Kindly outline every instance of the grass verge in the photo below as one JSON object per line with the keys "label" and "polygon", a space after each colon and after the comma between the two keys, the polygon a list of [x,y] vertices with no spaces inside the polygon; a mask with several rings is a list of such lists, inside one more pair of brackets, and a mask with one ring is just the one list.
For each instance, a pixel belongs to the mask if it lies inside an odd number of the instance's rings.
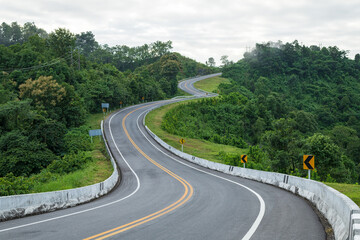
{"label": "grass verge", "polygon": [[347,196],[352,200],[359,206],[360,206],[360,185],[354,184],[335,183],[324,183],[327,185],[333,188]]}
{"label": "grass verge", "polygon": [[[187,138],[180,136],[173,135],[163,130],[161,127],[162,120],[165,114],[170,110],[182,104],[187,104],[183,102],[180,102],[164,106],[154,110],[149,113],[146,117],[146,125],[159,137],[167,143],[172,146],[180,150],[181,150],[181,145],[179,141],[181,138],[185,138],[184,148],[184,152],[185,152],[194,156],[206,159],[211,161],[223,163],[224,162],[219,153],[220,151],[224,151],[231,154],[247,154],[248,149],[242,149],[235,147],[227,145],[213,143],[205,140],[199,139]],[[199,101],[197,100],[191,100],[186,102],[195,101]]]}
{"label": "grass verge", "polygon": [[[183,138],[185,139],[184,150],[186,153],[215,162],[223,163],[224,162],[219,155],[220,150],[232,154],[247,154],[250,149],[240,149],[232,146],[217,144],[207,141],[199,139]],[[161,125],[164,115],[173,108],[186,103],[182,102],[168,105],[162,107],[154,110],[149,113],[146,118],[146,124],[154,133],[168,144],[180,150],[181,148],[179,140],[184,137],[170,134],[162,129]],[[354,184],[332,183],[324,183],[327,185],[337,190],[350,198],[360,207],[360,185]],[[210,92],[216,90],[220,83],[229,83],[229,80],[221,77],[216,77],[207,79],[194,83],[195,87]],[[189,100],[192,101],[199,101],[197,100]]]}
{"label": "grass verge", "polygon": [[211,78],[202,80],[195,83],[194,82],[194,87],[208,92],[212,92],[218,90],[218,86],[222,83],[230,83],[230,81],[228,79],[220,77],[213,77]]}

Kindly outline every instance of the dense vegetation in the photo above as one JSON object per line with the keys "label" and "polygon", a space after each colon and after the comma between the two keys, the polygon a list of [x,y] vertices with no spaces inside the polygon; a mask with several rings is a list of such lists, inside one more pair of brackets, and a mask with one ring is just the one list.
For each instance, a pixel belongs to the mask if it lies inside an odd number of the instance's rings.
{"label": "dense vegetation", "polygon": [[35,180],[51,178],[51,174],[69,173],[82,167],[85,162],[91,161],[91,147],[88,135],[89,127],[84,125],[87,114],[101,111],[101,102],[110,103],[111,108],[116,108],[121,102],[126,105],[136,103],[142,100],[155,100],[173,96],[177,93],[177,82],[178,78],[207,73],[212,70],[205,66],[171,51],[171,42],[157,42],[137,47],[118,46],[112,47],[99,45],[90,31],[76,34],[62,28],[57,29],[50,33],[38,28],[32,23],[27,23],[22,26],[16,23],[9,24],[3,23],[0,26],[0,172],[0,195],[4,195],[29,192],[31,187],[26,181],[29,177],[33,179],[36,174]]}
{"label": "dense vegetation", "polygon": [[[341,51],[336,47],[300,46],[296,40],[292,43],[277,43],[257,44],[253,51],[245,54],[243,59],[236,63],[227,65],[223,69],[223,77],[231,79],[231,84],[224,84],[220,85],[221,96],[216,99],[209,99],[196,103],[192,103],[175,109],[168,113],[162,127],[168,131],[183,136],[206,139],[218,143],[223,143],[241,147],[249,146],[249,167],[305,176],[306,172],[302,168],[302,154],[315,154],[316,171],[312,174],[314,178],[322,181],[353,182],[359,182],[360,161],[360,54],[355,55],[355,61],[348,58],[345,51]],[[238,165],[239,157],[232,158],[233,164]]]}

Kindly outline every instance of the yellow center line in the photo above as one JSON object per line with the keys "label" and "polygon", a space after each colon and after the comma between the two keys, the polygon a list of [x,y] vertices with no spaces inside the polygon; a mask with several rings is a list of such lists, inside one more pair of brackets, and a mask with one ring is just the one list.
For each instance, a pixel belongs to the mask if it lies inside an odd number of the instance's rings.
{"label": "yellow center line", "polygon": [[168,213],[178,208],[188,201],[192,197],[193,193],[193,187],[185,180],[172,172],[158,163],[152,159],[147,155],[138,147],[130,136],[125,125],[125,121],[129,115],[138,110],[145,107],[145,105],[130,112],[123,118],[122,122],[122,126],[127,137],[131,143],[137,150],[140,153],[149,161],[159,168],[164,171],[177,180],[183,185],[185,190],[184,193],[180,199],[168,206],[160,210],[142,218],[138,219],[134,221],[120,226],[101,233],[84,239],[85,240],[98,239],[98,240],[107,238],[115,235],[135,227],[155,219]]}

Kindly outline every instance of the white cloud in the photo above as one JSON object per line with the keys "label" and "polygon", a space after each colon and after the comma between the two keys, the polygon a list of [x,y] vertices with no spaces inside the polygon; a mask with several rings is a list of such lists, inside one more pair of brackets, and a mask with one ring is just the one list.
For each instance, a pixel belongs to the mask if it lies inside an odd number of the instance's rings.
{"label": "white cloud", "polygon": [[217,63],[222,55],[228,55],[230,59],[235,61],[241,58],[247,47],[254,47],[255,43],[280,40],[284,42],[291,42],[296,39],[307,45],[313,44],[327,46],[337,46],[341,49],[350,51],[350,58],[360,51],[359,43],[360,37],[360,2],[356,0],[322,0],[318,1],[304,0],[291,1],[285,0],[215,0],[181,0],[177,1],[159,0],[148,1],[144,0],[71,0],[52,0],[10,1],[0,0],[2,21],[9,23],[15,21],[21,24],[30,21],[50,32],[59,27],[64,27],[75,33],[92,31],[101,44],[137,46],[158,40],[165,41],[169,40],[173,42],[174,50],[204,63],[210,57],[214,57]]}

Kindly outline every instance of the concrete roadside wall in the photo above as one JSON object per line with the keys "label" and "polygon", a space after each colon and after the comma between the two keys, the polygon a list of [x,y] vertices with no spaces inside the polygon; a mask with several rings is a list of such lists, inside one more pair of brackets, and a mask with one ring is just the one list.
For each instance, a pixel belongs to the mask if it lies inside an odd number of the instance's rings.
{"label": "concrete roadside wall", "polygon": [[166,143],[157,136],[146,126],[146,129],[151,136],[161,145],[176,155],[188,161],[210,169],[236,176],[254,180],[264,183],[270,184],[284,189],[307,199],[313,203],[322,214],[326,217],[333,228],[335,237],[338,240],[360,240],[360,208],[350,199],[348,197],[320,182],[297,177],[279,173],[269,172],[262,171],[237,167],[232,167],[228,165],[213,162],[190,155],[182,152]]}
{"label": "concrete roadside wall", "polygon": [[[119,174],[117,166],[108,148],[106,141],[104,141],[105,143],[114,169],[112,174],[109,178],[102,182],[84,187],[66,190],[32,194],[16,195],[0,197],[0,221],[3,221],[28,215],[43,213],[73,206],[90,201],[106,194],[112,190],[119,180]],[[101,126],[104,140],[103,122]]]}

